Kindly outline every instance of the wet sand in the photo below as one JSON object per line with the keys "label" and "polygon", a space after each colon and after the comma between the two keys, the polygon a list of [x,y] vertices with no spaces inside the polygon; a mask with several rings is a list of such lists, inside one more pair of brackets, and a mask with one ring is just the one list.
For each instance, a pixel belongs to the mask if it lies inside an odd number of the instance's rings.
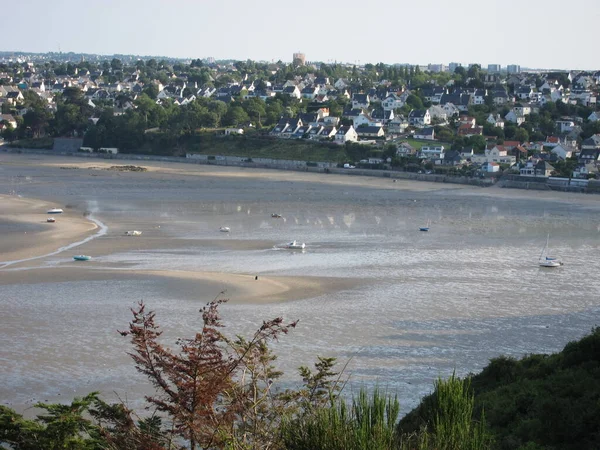
{"label": "wet sand", "polygon": [[[100,160],[0,153],[0,262],[37,258],[0,267],[0,376],[8,381],[0,390],[0,400],[22,411],[31,397],[60,401],[95,389],[135,396],[141,382],[126,355],[126,345],[115,333],[130,320],[129,307],[142,300],[158,311],[169,332],[184,334],[195,330],[189,316],[223,290],[230,299],[226,316],[237,327],[250,327],[275,314],[301,320],[294,338],[280,344],[282,369],[289,375],[301,364],[311,364],[315,354],[339,357],[362,380],[374,380],[403,389],[410,405],[431,389],[431,381],[456,369],[460,375],[477,370],[500,353],[516,356],[532,352],[555,351],[593,326],[599,280],[589,262],[597,252],[600,240],[600,197],[594,195],[487,188],[380,178],[139,161]],[[556,272],[541,271],[535,263],[548,232],[552,233],[551,245],[568,263]],[[298,237],[310,244],[306,253],[284,251],[277,247]],[[147,173],[106,171],[112,165],[146,166]],[[66,210],[53,225],[45,223],[46,211],[54,206]],[[44,256],[87,238],[91,240],[52,256]],[[92,261],[73,262],[74,254],[92,254]],[[431,233],[418,233],[418,227],[432,219]],[[125,230],[142,230],[142,236],[124,236]],[[218,232],[222,225],[231,226],[231,233]],[[271,219],[271,213],[283,213],[282,219]]]}
{"label": "wet sand", "polygon": [[[321,277],[258,276],[253,274],[239,274],[198,271],[176,271],[172,270],[152,271],[128,269],[126,264],[104,264],[101,256],[124,251],[169,248],[186,248],[190,246],[189,241],[173,239],[160,235],[159,228],[154,234],[146,232],[139,236],[126,236],[122,233],[113,233],[103,239],[91,240],[80,247],[95,256],[89,261],[72,261],[72,256],[80,253],[77,247],[65,250],[58,254],[65,258],[58,267],[42,267],[46,255],[57,256],[57,251],[86,237],[91,237],[99,227],[76,210],[66,208],[64,213],[54,215],[56,223],[46,223],[48,209],[62,206],[43,201],[4,195],[0,197],[0,226],[10,224],[10,231],[0,236],[0,285],[27,283],[32,284],[53,282],[57,283],[73,281],[116,280],[156,277],[174,280],[186,280],[193,283],[199,292],[225,292],[233,304],[249,302],[265,303],[314,297],[325,293],[352,288],[361,282],[357,279]],[[218,247],[239,250],[259,249],[274,244],[263,241],[252,242],[237,240],[217,242]],[[195,241],[196,245],[208,245],[208,241]],[[122,224],[116,223],[116,228],[123,228]]]}

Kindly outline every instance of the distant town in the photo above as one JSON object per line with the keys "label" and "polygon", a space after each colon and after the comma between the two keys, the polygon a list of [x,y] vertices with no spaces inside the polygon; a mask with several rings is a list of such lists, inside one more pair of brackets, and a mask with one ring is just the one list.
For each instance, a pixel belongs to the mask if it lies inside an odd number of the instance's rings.
{"label": "distant town", "polygon": [[58,148],[55,142],[74,142],[74,151],[153,154],[189,157],[222,155],[246,159],[260,158],[333,163],[341,168],[370,168],[467,177],[488,177],[510,176],[518,180],[553,179],[566,185],[584,186],[587,181],[599,178],[600,157],[600,112],[596,104],[600,86],[600,71],[526,71],[517,65],[431,64],[424,66],[405,64],[352,64],[309,62],[303,53],[293,53],[291,62],[217,61],[212,58],[186,60],[68,54],[21,54],[0,51],[0,131],[4,146],[26,148]]}

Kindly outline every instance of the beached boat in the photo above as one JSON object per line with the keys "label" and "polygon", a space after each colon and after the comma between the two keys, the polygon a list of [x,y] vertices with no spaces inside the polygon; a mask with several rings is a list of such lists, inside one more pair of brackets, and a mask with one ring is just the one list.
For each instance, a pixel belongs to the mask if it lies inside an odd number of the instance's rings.
{"label": "beached boat", "polygon": [[546,244],[543,248],[539,260],[539,266],[544,267],[551,268],[563,266],[563,262],[559,258],[548,256],[547,251],[548,253],[549,235],[548,233]]}
{"label": "beached boat", "polygon": [[295,240],[285,245],[285,248],[288,249],[305,249],[306,246],[305,243],[299,243]]}
{"label": "beached boat", "polygon": [[52,217],[48,217],[47,220],[48,223],[52,223],[56,222],[56,219]]}
{"label": "beached boat", "polygon": [[79,261],[87,261],[91,259],[91,256],[85,255],[77,255],[73,256],[73,259]]}
{"label": "beached boat", "polygon": [[426,226],[422,227],[419,228],[419,231],[428,232],[430,228],[430,220],[428,220]]}
{"label": "beached boat", "polygon": [[132,230],[130,231],[126,231],[125,234],[127,236],[138,236],[142,235],[142,231]]}
{"label": "beached boat", "polygon": [[230,232],[230,228],[228,227],[220,227],[219,231],[222,232]]}
{"label": "beached boat", "polygon": [[63,209],[58,208],[54,208],[47,211],[47,214],[59,214],[63,213]]}

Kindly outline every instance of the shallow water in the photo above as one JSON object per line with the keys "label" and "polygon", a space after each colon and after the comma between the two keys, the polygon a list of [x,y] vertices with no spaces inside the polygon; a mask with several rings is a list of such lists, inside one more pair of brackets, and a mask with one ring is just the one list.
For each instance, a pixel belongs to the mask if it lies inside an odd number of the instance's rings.
{"label": "shallow water", "polygon": [[[335,356],[345,365],[353,386],[377,384],[398,391],[404,412],[415,406],[422,395],[431,391],[433,379],[456,372],[460,375],[478,371],[496,356],[559,351],[568,341],[579,338],[598,324],[600,279],[595,266],[600,245],[599,205],[588,202],[584,205],[535,199],[513,199],[466,195],[461,191],[414,192],[269,180],[152,174],[95,173],[30,165],[13,168],[10,176],[0,171],[0,193],[16,190],[22,196],[63,202],[92,212],[113,231],[112,225],[123,221],[133,229],[144,229],[144,238],[167,237],[177,241],[178,246],[114,252],[94,258],[95,267],[122,265],[136,269],[174,269],[274,275],[350,277],[362,280],[356,288],[298,301],[273,304],[228,304],[223,307],[224,322],[235,332],[254,330],[264,319],[281,315],[290,320],[300,319],[298,328],[275,345],[288,384],[298,383],[294,368],[312,363],[317,356]],[[136,406],[147,387],[126,356],[127,341],[115,332],[126,327],[130,317],[129,308],[142,299],[156,311],[169,339],[190,334],[201,318],[196,311],[218,292],[198,292],[191,283],[142,277],[129,280],[7,285],[0,286],[0,401],[21,409],[39,399],[55,401],[96,390],[112,395],[113,390]],[[540,269],[536,261],[549,232],[551,252],[567,261],[559,270]],[[43,268],[66,264],[71,255],[57,254],[38,263]],[[288,251],[277,247],[293,239],[308,243],[306,251]],[[417,230],[430,219],[432,228],[427,234]],[[230,240],[249,243],[245,246],[224,246]],[[231,233],[218,233],[219,226],[230,226]],[[281,219],[270,218],[271,212],[283,215]]]}

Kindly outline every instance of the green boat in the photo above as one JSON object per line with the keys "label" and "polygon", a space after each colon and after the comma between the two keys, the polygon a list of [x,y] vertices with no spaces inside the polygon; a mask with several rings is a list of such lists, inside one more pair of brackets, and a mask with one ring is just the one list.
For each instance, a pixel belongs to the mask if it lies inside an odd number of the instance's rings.
{"label": "green boat", "polygon": [[76,255],[72,258],[75,260],[80,261],[87,261],[91,259],[91,256],[85,255]]}

